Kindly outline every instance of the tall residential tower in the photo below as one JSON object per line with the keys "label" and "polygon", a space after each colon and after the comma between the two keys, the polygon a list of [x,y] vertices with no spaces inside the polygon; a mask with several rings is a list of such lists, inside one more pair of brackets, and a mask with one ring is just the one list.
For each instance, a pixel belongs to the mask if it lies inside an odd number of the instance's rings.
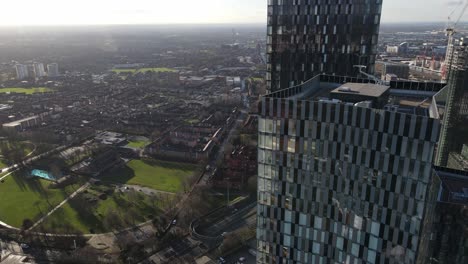
{"label": "tall residential tower", "polygon": [[271,92],[297,85],[302,83],[318,74],[325,73],[333,75],[352,76],[357,76],[358,70],[353,65],[362,65],[367,66],[367,73],[373,73],[375,61],[382,6],[382,0],[268,0],[267,56],[267,89]]}
{"label": "tall residential tower", "polygon": [[367,79],[326,75],[318,75],[312,79],[300,85],[272,93],[262,98],[259,110],[258,189],[258,227],[257,231],[258,249],[257,263],[382,263],[426,263],[426,249],[429,242],[420,243],[431,234],[423,231],[424,223],[429,221],[426,212],[429,205],[434,205],[437,192],[433,183],[433,158],[439,137],[441,124],[435,95],[445,86],[439,83],[392,82],[388,85],[378,85]]}

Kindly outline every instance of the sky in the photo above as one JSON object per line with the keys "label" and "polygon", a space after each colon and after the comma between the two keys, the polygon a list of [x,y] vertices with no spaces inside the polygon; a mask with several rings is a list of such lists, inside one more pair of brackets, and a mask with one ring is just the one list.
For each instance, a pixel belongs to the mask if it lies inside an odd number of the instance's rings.
{"label": "sky", "polygon": [[[1,0],[0,17],[0,26],[45,25],[81,25],[104,24],[180,24],[195,23],[199,24],[222,23],[266,23],[266,10],[267,0],[39,0]],[[460,0],[384,0],[382,22],[421,22],[446,21],[451,11],[455,9],[460,10]],[[468,12],[462,18],[463,22],[468,20]]]}

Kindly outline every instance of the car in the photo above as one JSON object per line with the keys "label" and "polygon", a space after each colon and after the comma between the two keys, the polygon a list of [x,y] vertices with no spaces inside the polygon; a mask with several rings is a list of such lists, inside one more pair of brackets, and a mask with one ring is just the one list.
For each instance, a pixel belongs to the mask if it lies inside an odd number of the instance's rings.
{"label": "car", "polygon": [[229,233],[225,232],[224,232],[220,235],[223,237],[224,237]]}
{"label": "car", "polygon": [[24,243],[22,243],[20,244],[21,248],[26,249],[30,248],[28,247],[30,246]]}
{"label": "car", "polygon": [[222,264],[226,263],[226,261],[223,257],[219,257],[218,261],[219,259],[218,263]]}
{"label": "car", "polygon": [[176,225],[177,224],[177,220],[175,218],[172,222],[172,225]]}
{"label": "car", "polygon": [[243,262],[247,260],[246,259],[245,257],[240,257],[239,260],[239,262]]}
{"label": "car", "polygon": [[127,185],[125,188],[125,190],[129,190],[130,189]]}

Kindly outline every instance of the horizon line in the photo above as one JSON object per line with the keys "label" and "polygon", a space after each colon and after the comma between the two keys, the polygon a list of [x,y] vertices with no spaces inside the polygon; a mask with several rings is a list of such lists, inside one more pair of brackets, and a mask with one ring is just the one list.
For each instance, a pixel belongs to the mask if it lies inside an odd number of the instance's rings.
{"label": "horizon line", "polygon": [[[128,24],[112,23],[80,24],[34,24],[12,25],[1,25],[0,23],[0,28],[9,28],[28,27],[32,28],[45,27],[84,27],[115,26],[213,26],[232,25],[236,25],[243,26],[250,25],[267,26],[267,22],[222,22],[218,23],[204,22],[199,23],[126,23]],[[446,23],[446,21],[400,21],[396,22],[392,21],[393,22],[381,22],[380,25],[397,24],[401,24],[414,23],[418,24],[437,23]],[[467,21],[461,21],[458,23],[468,23],[468,19]]]}

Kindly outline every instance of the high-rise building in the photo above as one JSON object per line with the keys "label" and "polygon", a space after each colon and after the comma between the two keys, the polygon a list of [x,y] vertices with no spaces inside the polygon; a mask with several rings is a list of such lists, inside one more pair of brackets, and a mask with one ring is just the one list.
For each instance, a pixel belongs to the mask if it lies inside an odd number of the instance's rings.
{"label": "high-rise building", "polygon": [[35,68],[34,65],[29,65],[31,64],[27,65],[26,64],[26,68],[28,73],[28,77],[31,78],[36,78]]}
{"label": "high-rise building", "polygon": [[460,154],[464,144],[468,144],[468,46],[466,41],[462,39],[459,46],[451,47],[452,51],[451,58],[452,65],[448,70],[448,78],[447,88],[438,96],[446,98],[444,116],[443,114],[444,125],[441,134],[441,140],[437,157],[437,166],[448,166],[451,153],[455,153]]}
{"label": "high-rise building", "polygon": [[293,0],[289,1],[279,0],[268,0],[267,56],[267,90],[271,92],[301,84],[318,74],[325,73],[333,75],[350,76],[356,76],[359,72],[353,65],[362,65],[367,66],[367,72],[373,74],[374,68],[382,5],[382,0]]}
{"label": "high-rise building", "polygon": [[435,167],[432,187],[428,195],[428,201],[434,201],[437,203],[429,203],[426,209],[426,215],[421,236],[420,256],[418,264],[429,264],[433,263],[442,264],[463,264],[468,263],[468,172],[445,168]]}
{"label": "high-rise building", "polygon": [[56,63],[52,63],[47,65],[48,75],[50,77],[58,77],[60,75],[59,72],[58,64]]}
{"label": "high-rise building", "polygon": [[17,77],[18,80],[22,80],[29,77],[28,74],[28,70],[26,65],[20,64],[16,64],[15,66]]}
{"label": "high-rise building", "polygon": [[35,63],[33,64],[35,75],[38,79],[39,78],[46,76],[45,70],[44,68],[44,64],[42,63]]}
{"label": "high-rise building", "polygon": [[318,75],[305,83],[264,96],[259,106],[258,191],[257,263],[425,263],[428,244],[421,242],[430,235],[422,232],[428,221],[427,208],[435,203],[438,185],[434,184],[433,159],[441,128],[440,116],[436,94],[444,88],[445,84],[392,81],[388,86],[374,84],[371,80],[327,75]]}

